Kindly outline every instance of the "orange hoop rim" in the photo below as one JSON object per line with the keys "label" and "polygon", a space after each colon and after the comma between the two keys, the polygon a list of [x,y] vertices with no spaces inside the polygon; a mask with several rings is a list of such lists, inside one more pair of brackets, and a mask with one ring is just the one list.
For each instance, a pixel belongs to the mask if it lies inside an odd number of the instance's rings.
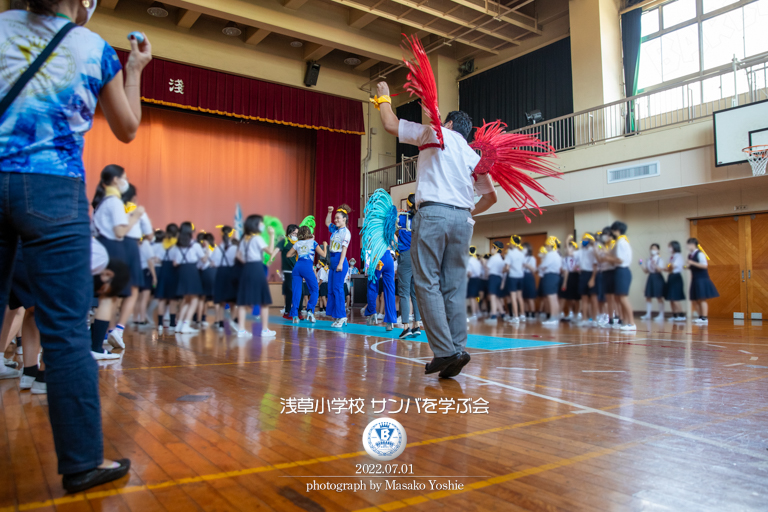
{"label": "orange hoop rim", "polygon": [[741,150],[751,156],[756,156],[765,157],[768,153],[768,145],[752,145],[754,146],[749,146]]}

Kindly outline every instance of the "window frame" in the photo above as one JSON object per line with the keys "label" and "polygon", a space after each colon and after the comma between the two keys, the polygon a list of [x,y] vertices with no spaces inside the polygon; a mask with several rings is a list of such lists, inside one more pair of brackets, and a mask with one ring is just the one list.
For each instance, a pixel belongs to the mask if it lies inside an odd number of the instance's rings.
{"label": "window frame", "polygon": [[[670,80],[661,82],[638,90],[637,94],[649,92],[667,87],[674,84],[697,78],[703,78],[715,71],[720,71],[731,68],[731,63],[704,70],[703,41],[703,22],[728,12],[740,9],[759,0],[741,0],[707,13],[703,14],[703,0],[695,0],[696,6],[696,16],[678,24],[664,29],[663,7],[677,0],[672,0],[643,10],[643,14],[659,9],[659,24],[660,30],[641,38],[641,44],[653,40],[680,29],[696,24],[698,31],[698,47],[699,71]],[[662,62],[663,62],[663,49],[660,49]]]}

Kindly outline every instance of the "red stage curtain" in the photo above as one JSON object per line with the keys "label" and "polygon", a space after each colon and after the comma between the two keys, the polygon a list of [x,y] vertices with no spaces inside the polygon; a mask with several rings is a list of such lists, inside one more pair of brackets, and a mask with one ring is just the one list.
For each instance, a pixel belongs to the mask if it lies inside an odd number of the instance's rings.
{"label": "red stage curtain", "polygon": [[349,226],[352,238],[348,252],[348,258],[354,257],[360,263],[360,241],[358,221],[362,214],[359,210],[361,191],[361,140],[360,136],[324,131],[317,131],[316,165],[315,163],[316,177],[315,213],[317,219],[316,240],[320,243],[330,240],[330,235],[325,225],[328,205],[336,207],[345,202],[355,210],[349,215]]}
{"label": "red stage curtain", "polygon": [[93,128],[86,137],[84,156],[89,198],[93,195],[102,167],[113,163],[125,167],[130,182],[138,188],[137,203],[145,206],[155,228],[164,228],[169,222],[193,221],[197,230],[215,231],[215,225],[233,223],[236,203],[241,203],[244,217],[253,213],[276,216],[285,224],[299,221],[312,212],[314,193],[314,164],[316,131],[255,122],[241,123],[232,120],[145,107],[137,139],[127,146],[115,139],[102,115],[97,113]]}
{"label": "red stage curtain", "polygon": [[[141,89],[142,100],[146,102],[209,113],[325,131],[331,131],[361,135],[365,132],[362,106],[361,102],[306,90],[262,81],[154,58],[143,71]],[[116,50],[123,65],[127,60],[128,52]]]}

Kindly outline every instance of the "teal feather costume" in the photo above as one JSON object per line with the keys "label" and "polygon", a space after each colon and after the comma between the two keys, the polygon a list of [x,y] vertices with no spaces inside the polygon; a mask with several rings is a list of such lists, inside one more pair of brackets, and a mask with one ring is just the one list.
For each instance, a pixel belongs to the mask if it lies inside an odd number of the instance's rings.
{"label": "teal feather costume", "polygon": [[363,227],[361,232],[362,238],[363,253],[368,255],[368,280],[375,280],[375,270],[382,257],[394,245],[398,213],[390,195],[384,189],[377,189],[372,195],[365,206]]}

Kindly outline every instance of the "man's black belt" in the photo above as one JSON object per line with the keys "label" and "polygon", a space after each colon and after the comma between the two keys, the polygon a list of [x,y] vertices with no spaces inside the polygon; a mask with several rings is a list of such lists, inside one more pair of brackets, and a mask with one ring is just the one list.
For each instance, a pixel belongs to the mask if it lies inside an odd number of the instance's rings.
{"label": "man's black belt", "polygon": [[441,207],[457,210],[461,210],[471,212],[471,209],[438,202],[430,201],[426,201],[419,204],[419,209],[432,206],[436,206]]}

